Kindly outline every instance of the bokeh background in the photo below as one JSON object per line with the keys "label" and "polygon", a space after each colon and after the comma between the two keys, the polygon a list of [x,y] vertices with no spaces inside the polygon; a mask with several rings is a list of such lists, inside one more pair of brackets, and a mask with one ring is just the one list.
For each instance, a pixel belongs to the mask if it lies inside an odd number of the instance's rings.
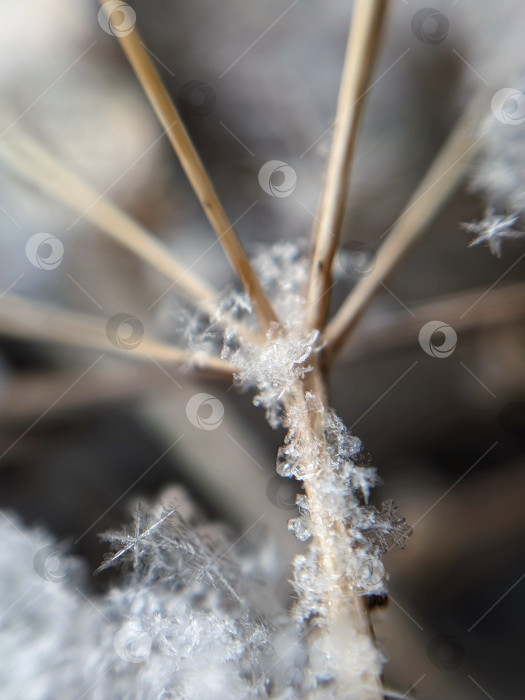
{"label": "bokeh background", "polygon": [[[483,216],[484,199],[465,185],[452,199],[382,291],[333,372],[333,406],[368,447],[384,482],[373,499],[393,498],[414,529],[406,549],[387,554],[391,600],[373,611],[377,637],[388,659],[386,685],[426,700],[449,698],[509,700],[522,695],[525,496],[524,243],[510,242],[500,260],[482,246],[468,248],[470,237],[459,224]],[[127,521],[130,502],[142,495],[151,499],[173,484],[183,485],[212,520],[222,520],[240,533],[257,521],[279,542],[282,575],[275,595],[289,595],[290,559],[300,548],[285,527],[294,510],[294,486],[274,474],[275,456],[284,434],[272,432],[248,396],[217,380],[202,380],[167,365],[106,356],[84,375],[98,353],[7,337],[0,326],[0,506],[75,542],[74,548],[95,570],[105,550],[96,534]],[[131,3],[147,47],[155,60],[246,248],[252,255],[278,241],[291,240],[307,249],[322,188],[352,2],[196,0],[144,0]],[[0,10],[0,83],[3,122],[23,128],[146,226],[209,281],[220,287],[238,285],[218,245],[210,248],[215,238],[116,41],[97,21],[98,4],[90,1],[3,0]],[[517,75],[525,16],[519,1],[433,0],[434,15],[425,35],[416,29],[412,18],[426,3],[401,0],[393,3],[360,139],[333,302],[337,307],[359,277],[373,266],[375,252],[460,113],[478,87],[498,90]],[[0,305],[11,293],[108,318],[117,313],[133,314],[158,338],[175,341],[189,320],[168,282],[74,214],[0,168]],[[186,403],[197,392],[213,393],[225,406],[224,420],[216,430],[202,431],[187,422]],[[284,161],[297,173],[297,186],[288,197],[270,197],[258,184],[258,170],[269,160]],[[56,236],[64,245],[64,259],[54,270],[39,270],[26,258],[26,242],[38,231]],[[457,332],[457,348],[445,359],[425,353],[419,341],[420,328],[435,319]],[[107,589],[109,578],[93,577],[93,593]]]}

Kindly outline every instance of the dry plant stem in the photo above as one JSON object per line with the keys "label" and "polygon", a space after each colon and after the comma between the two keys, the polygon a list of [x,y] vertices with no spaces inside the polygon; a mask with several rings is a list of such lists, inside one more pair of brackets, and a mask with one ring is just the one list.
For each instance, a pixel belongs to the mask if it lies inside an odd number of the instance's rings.
{"label": "dry plant stem", "polygon": [[308,328],[324,329],[330,303],[330,289],[332,282],[332,262],[340,240],[349,186],[351,169],[359,125],[365,102],[366,89],[377,57],[387,5],[387,0],[356,0],[353,13],[338,101],[334,132],[318,226],[314,232],[314,248],[307,300],[306,324]]}
{"label": "dry plant stem", "polygon": [[[339,357],[341,363],[354,361],[364,357],[368,358],[390,352],[394,349],[413,343],[421,327],[422,322],[429,319],[440,319],[451,323],[456,332],[487,329],[491,326],[515,323],[525,318],[525,284],[518,283],[493,290],[488,296],[482,299],[487,292],[486,288],[479,288],[422,302],[411,307],[415,317],[409,317],[405,311],[383,313],[370,317],[371,325],[361,326],[353,341]],[[471,307],[471,311],[464,314]]]}
{"label": "dry plant stem", "polygon": [[125,401],[142,401],[157,397],[165,397],[173,395],[174,384],[166,380],[166,375],[153,363],[121,363],[117,366],[112,363],[101,368],[95,367],[89,374],[89,381],[75,384],[80,372],[78,368],[63,370],[22,373],[17,374],[7,382],[3,401],[0,405],[0,421],[13,424],[33,419],[47,410],[58,396],[63,398],[52,408],[54,415],[66,415],[72,410],[76,410],[96,405],[100,406]]}
{"label": "dry plant stem", "polygon": [[422,234],[463,178],[467,167],[476,151],[476,147],[481,137],[475,137],[473,113],[469,110],[459,121],[387,237],[378,252],[374,268],[367,276],[360,279],[326,329],[325,336],[328,344],[327,351],[332,356],[338,353],[354,329],[381,286],[417,239]]}
{"label": "dry plant stem", "polygon": [[144,336],[136,347],[131,349],[120,348],[110,342],[107,335],[105,324],[95,317],[85,314],[61,310],[55,307],[16,296],[4,294],[0,300],[0,332],[5,335],[32,340],[36,340],[98,350],[105,353],[114,353],[133,359],[147,360],[152,358],[158,361],[178,365],[187,365],[212,371],[231,378],[233,373],[233,367],[221,359],[180,349]]}
{"label": "dry plant stem", "polygon": [[[315,490],[315,481],[304,487],[308,498],[311,520],[316,524],[313,534],[318,549],[322,554],[320,561],[323,576],[331,583],[326,604],[328,613],[317,636],[326,639],[329,647],[351,648],[353,635],[369,637],[374,644],[374,635],[370,617],[363,598],[354,591],[349,584],[346,572],[342,570],[334,545],[335,541],[346,541],[347,535],[344,522],[340,520],[329,524]],[[311,392],[321,399],[324,411],[328,406],[327,400],[328,396],[327,385],[319,367],[314,367],[313,371],[306,375],[307,380],[303,384],[301,392]],[[322,446],[325,441],[322,415],[314,413],[309,416],[305,429],[308,433],[306,440]],[[369,674],[362,678],[364,691],[363,700],[383,700],[381,679]],[[344,682],[345,672],[344,663],[339,670],[339,682]],[[295,400],[304,402],[304,394]],[[321,449],[321,455],[329,451]],[[321,463],[318,468],[324,469]]]}
{"label": "dry plant stem", "polygon": [[[3,399],[0,405],[0,421],[12,423],[22,422],[39,416],[48,409],[58,396],[62,396],[59,402],[53,406],[53,413],[64,415],[71,411],[95,405],[106,405],[126,401],[137,401],[142,405],[145,401],[163,399],[168,400],[174,396],[175,384],[167,380],[165,366],[158,363],[137,362],[129,363],[109,363],[100,368],[99,364],[89,372],[89,381],[76,384],[79,374],[79,368],[63,370],[21,373],[8,380]],[[214,369],[199,368],[199,381],[204,377],[210,380],[220,380],[224,383],[232,380],[225,373],[219,374]],[[190,377],[193,381],[196,375],[190,373]]]}
{"label": "dry plant stem", "polygon": [[178,262],[170,251],[149,232],[84,181],[72,173],[59,161],[23,132],[13,129],[0,146],[0,159],[20,176],[70,208],[112,238],[138,255],[172,281],[177,288],[188,298],[211,313],[216,310],[215,300],[217,292]]}
{"label": "dry plant stem", "polygon": [[[319,225],[314,235],[314,249],[307,298],[306,327],[324,329],[329,309],[333,259],[340,240],[358,128],[364,105],[364,94],[377,56],[386,8],[386,0],[357,0],[353,14],[337,108],[336,122],[321,209]],[[340,570],[334,539],[343,541],[347,538],[344,521],[328,524],[317,495],[314,481],[306,487],[312,520],[316,522],[314,535],[318,551],[322,552],[320,563],[324,575],[331,583],[325,625],[320,634],[332,639],[332,644],[345,643],[349,635],[373,637],[369,616],[362,599],[349,586],[345,572]],[[304,389],[321,398],[323,405],[328,406],[326,382],[328,371],[321,357],[315,357],[313,371],[306,375]],[[379,700],[383,697],[380,677],[363,677],[363,683],[369,690],[365,691],[367,700]],[[311,437],[322,444],[325,439],[320,418],[313,414],[310,418]],[[344,669],[340,669],[340,680],[344,679]]]}
{"label": "dry plant stem", "polygon": [[[74,174],[62,163],[21,130],[12,128],[8,137],[0,143],[0,159],[13,171],[27,181],[74,211],[82,218],[87,220],[108,236],[127,248],[170,280],[176,289],[198,308],[213,318],[218,310],[217,303],[218,292],[176,259],[173,253],[149,232],[112,202]],[[235,319],[227,318],[227,323],[234,326],[255,344],[261,343],[263,339]]]}
{"label": "dry plant stem", "polygon": [[[184,126],[179,114],[168,93],[142,42],[139,32],[136,27],[130,35],[118,37],[123,49],[155,111],[207,216],[215,231],[232,265],[241,278],[263,328],[267,329],[272,322],[278,322],[278,318],[241,244]],[[105,5],[105,0],[101,0],[101,4]]]}

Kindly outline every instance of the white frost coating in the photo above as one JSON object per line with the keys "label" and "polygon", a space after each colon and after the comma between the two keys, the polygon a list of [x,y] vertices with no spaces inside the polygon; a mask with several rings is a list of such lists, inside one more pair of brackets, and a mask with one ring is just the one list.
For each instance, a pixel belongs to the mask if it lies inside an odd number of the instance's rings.
{"label": "white frost coating", "polygon": [[[479,156],[474,166],[471,178],[471,190],[483,193],[488,205],[483,218],[479,220],[462,224],[463,228],[475,236],[468,245],[473,246],[485,243],[494,255],[501,258],[503,241],[513,239],[525,239],[523,224],[525,209],[525,111],[523,124],[515,125],[501,123],[493,114],[485,121],[489,128],[481,143]],[[525,106],[525,94],[523,98]]]}
{"label": "white frost coating", "polygon": [[158,507],[139,510],[132,531],[109,535],[117,550],[105,563],[129,563],[126,581],[105,596],[86,598],[74,560],[60,551],[60,570],[67,573],[60,582],[43,579],[39,552],[50,553],[54,545],[47,537],[0,513],[0,550],[2,618],[0,628],[0,685],[6,697],[22,697],[32,700],[69,700],[73,687],[75,696],[93,700],[172,698],[191,700],[234,698],[269,698],[269,688],[275,688],[272,697],[299,699],[305,656],[299,626],[293,624],[275,602],[271,620],[260,615],[258,599],[268,605],[275,582],[266,568],[267,579],[261,587],[262,563],[244,552],[245,561],[251,558],[254,579],[245,578],[239,588],[237,564],[231,553],[221,556],[232,545],[219,531],[194,522],[189,526],[174,512],[165,512]]}
{"label": "white frost coating", "polygon": [[269,337],[267,342],[262,348],[253,343],[241,341],[241,345],[233,350],[226,346],[222,356],[237,368],[236,383],[247,388],[255,388],[257,392],[254,398],[254,404],[265,408],[268,421],[274,429],[282,425],[282,400],[311,369],[305,363],[313,352],[318,336],[317,330],[305,335],[291,335],[283,339],[277,330],[274,335]]}
{"label": "white frost coating", "polygon": [[[525,211],[525,95],[519,90],[515,91],[522,101],[521,107],[517,102],[517,108],[523,112],[523,119],[517,123],[505,122],[505,103],[498,112],[499,118],[492,113],[482,128],[487,130],[481,141],[480,155],[475,165],[471,181],[472,190],[483,192],[489,204],[483,219],[464,225],[465,229],[476,236],[469,245],[485,243],[489,246],[492,253],[501,258],[503,240],[525,238],[525,234],[520,223]],[[514,101],[510,97],[506,100],[509,104]],[[520,86],[524,87],[525,83],[522,79]]]}
{"label": "white frost coating", "polygon": [[[391,542],[403,546],[411,530],[397,514],[393,502],[384,503],[381,512],[368,504],[370,490],[377,482],[376,470],[370,466],[371,457],[357,437],[350,434],[339,417],[324,405],[319,397],[305,390],[303,382],[321,346],[320,336],[316,331],[306,334],[301,332],[304,307],[301,301],[306,263],[290,243],[266,251],[257,261],[256,266],[262,281],[284,320],[284,330],[270,329],[265,347],[246,342],[234,329],[226,334],[222,356],[238,368],[236,380],[240,386],[256,390],[254,404],[264,407],[271,427],[284,427],[289,431],[278,455],[277,470],[280,476],[299,479],[306,491],[298,499],[299,517],[291,519],[289,530],[308,545],[307,553],[297,557],[294,563],[294,585],[299,597],[293,612],[298,621],[309,621],[324,628],[330,610],[341,604],[344,610],[343,591],[357,595],[384,594],[387,577],[380,558]],[[352,631],[352,621],[347,619],[346,632],[330,619],[328,635],[321,635],[311,651],[307,675],[307,684],[312,697],[335,698],[367,698],[366,679],[377,678],[382,664],[382,657],[367,635]],[[334,565],[329,571],[324,563],[328,555]],[[289,275],[291,262],[298,275]],[[343,645],[337,634],[346,639]]]}

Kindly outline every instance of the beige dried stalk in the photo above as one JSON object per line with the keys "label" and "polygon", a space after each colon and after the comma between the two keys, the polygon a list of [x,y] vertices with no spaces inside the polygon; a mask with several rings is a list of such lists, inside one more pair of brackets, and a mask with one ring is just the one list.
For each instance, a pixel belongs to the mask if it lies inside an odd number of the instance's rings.
{"label": "beige dried stalk", "polygon": [[113,344],[109,339],[106,326],[98,317],[83,313],[66,311],[48,304],[31,300],[12,294],[4,294],[0,300],[0,328],[4,335],[49,343],[95,349],[103,353],[117,354],[135,360],[154,360],[178,366],[185,366],[212,372],[231,381],[234,369],[230,364],[219,358],[204,354],[186,350],[159,341],[146,335],[142,335],[138,344],[132,349]]}
{"label": "beige dried stalk", "polygon": [[314,246],[307,301],[306,323],[308,328],[324,329],[330,304],[330,292],[332,284],[332,263],[340,241],[347,200],[351,169],[359,127],[368,91],[367,87],[379,52],[382,29],[385,20],[387,0],[357,0],[354,7],[338,101],[332,145],[318,224],[314,232]]}
{"label": "beige dried stalk", "polygon": [[385,241],[378,251],[373,270],[365,277],[361,278],[328,325],[325,334],[328,345],[328,353],[334,356],[338,353],[354,329],[383,282],[393,273],[397,266],[417,240],[425,231],[435,216],[458,186],[476,152],[476,148],[483,136],[476,133],[477,120],[470,108],[458,122],[396,222],[392,227]]}
{"label": "beige dried stalk", "polygon": [[[252,302],[263,329],[267,329],[271,323],[279,322],[277,316],[262,286],[226,213],[184,126],[183,122],[150,57],[145,49],[138,30],[135,28],[131,34],[118,36],[120,43],[166,133],[195,192],[233,267],[239,275]],[[100,2],[104,6],[105,0]]]}
{"label": "beige dried stalk", "polygon": [[25,180],[56,200],[73,210],[79,217],[88,221],[104,233],[133,252],[169,279],[177,289],[188,299],[210,313],[215,313],[217,292],[179,261],[168,249],[140,224],[118,208],[108,197],[98,192],[81,178],[74,174],[54,156],[18,127],[12,126],[0,144],[0,159],[7,167]]}

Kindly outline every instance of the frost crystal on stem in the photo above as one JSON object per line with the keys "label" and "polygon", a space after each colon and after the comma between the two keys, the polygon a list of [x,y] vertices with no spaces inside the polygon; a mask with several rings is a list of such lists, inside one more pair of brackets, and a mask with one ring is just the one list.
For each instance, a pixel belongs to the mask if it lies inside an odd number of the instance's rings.
{"label": "frost crystal on stem", "polygon": [[[254,403],[265,408],[270,426],[287,428],[285,441],[278,454],[277,471],[283,477],[294,478],[301,482],[306,492],[297,498],[299,516],[290,520],[289,529],[299,540],[308,544],[307,552],[297,557],[294,563],[294,585],[299,596],[294,611],[296,619],[318,625],[324,631],[310,649],[309,681],[313,694],[320,684],[332,687],[333,694],[325,697],[365,697],[364,685],[379,674],[382,658],[368,636],[359,596],[385,593],[386,574],[380,557],[391,543],[402,547],[411,530],[397,514],[395,505],[391,502],[384,503],[381,511],[369,504],[370,491],[378,479],[369,454],[358,438],[350,433],[333,410],[324,405],[322,397],[305,388],[304,378],[314,370],[315,356],[323,346],[318,331],[303,333],[301,324],[294,321],[301,315],[299,286],[304,280],[299,273],[295,286],[279,267],[285,259],[281,248],[263,253],[256,264],[266,288],[271,287],[270,298],[286,309],[297,303],[297,314],[283,317],[292,319],[284,329],[271,328],[265,345],[249,344],[233,330],[226,334],[222,357],[237,367],[236,380],[241,387],[255,389]],[[356,633],[346,644],[344,654],[340,647],[343,621],[357,615],[361,628],[357,630],[355,619],[351,625]],[[265,271],[270,271],[272,279],[266,280]],[[286,287],[279,283],[286,278]]]}

